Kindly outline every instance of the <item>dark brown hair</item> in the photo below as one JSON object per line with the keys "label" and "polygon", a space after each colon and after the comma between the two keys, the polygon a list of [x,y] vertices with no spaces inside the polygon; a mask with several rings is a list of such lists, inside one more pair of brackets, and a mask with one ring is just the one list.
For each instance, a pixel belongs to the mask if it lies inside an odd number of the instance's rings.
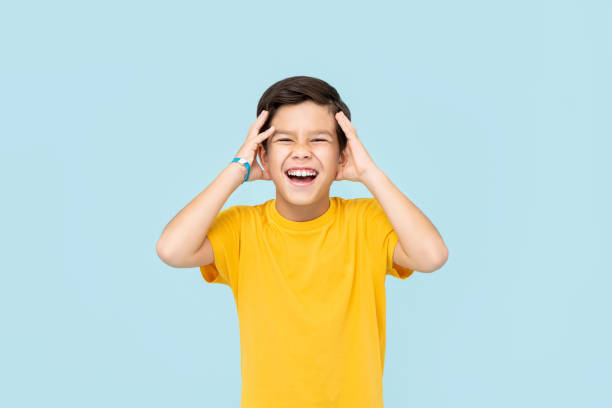
{"label": "dark brown hair", "polygon": [[[349,108],[341,99],[335,88],[326,82],[317,78],[306,76],[293,76],[281,80],[273,84],[264,92],[259,101],[257,107],[257,117],[264,110],[269,111],[268,118],[260,130],[260,134],[270,127],[271,121],[279,107],[286,104],[297,104],[309,100],[313,101],[320,105],[327,106],[330,112],[334,115],[341,110],[350,121],[351,116]],[[343,130],[334,118],[336,122],[336,133],[339,144],[339,153],[343,152],[346,146],[347,140]],[[267,139],[260,143],[267,152]]]}

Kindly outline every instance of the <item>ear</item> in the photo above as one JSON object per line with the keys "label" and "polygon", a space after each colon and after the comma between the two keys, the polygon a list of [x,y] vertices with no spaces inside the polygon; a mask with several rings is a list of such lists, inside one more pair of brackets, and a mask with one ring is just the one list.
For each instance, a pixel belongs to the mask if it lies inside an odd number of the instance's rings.
{"label": "ear", "polygon": [[265,150],[261,144],[258,145],[257,153],[259,160],[262,165],[262,166],[267,167],[267,155],[265,151]]}
{"label": "ear", "polygon": [[339,155],[338,162],[338,163],[336,175],[335,177],[337,178],[340,171],[347,161],[347,154],[346,149]]}
{"label": "ear", "polygon": [[341,166],[345,165],[347,161],[347,153],[346,148],[339,156],[338,161],[338,165]]}
{"label": "ear", "polygon": [[264,150],[263,145],[259,144],[258,147],[257,154],[259,158],[259,162],[260,162],[263,168],[264,177],[267,179],[271,179],[270,176],[268,169],[268,156],[265,149]]}

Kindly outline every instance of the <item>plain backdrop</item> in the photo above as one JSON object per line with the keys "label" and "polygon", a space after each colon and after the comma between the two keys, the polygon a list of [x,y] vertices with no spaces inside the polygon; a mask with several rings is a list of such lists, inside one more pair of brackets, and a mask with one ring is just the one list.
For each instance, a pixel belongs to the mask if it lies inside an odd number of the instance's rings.
{"label": "plain backdrop", "polygon": [[[294,75],[311,75],[331,83],[348,105],[360,139],[378,166],[436,225],[450,250],[447,264],[432,274],[416,273],[405,281],[387,276],[387,349],[383,384],[385,407],[603,407],[611,405],[610,255],[611,183],[612,5],[606,1],[469,1],[389,2],[189,2],[181,1],[11,2],[0,5],[1,265],[0,405],[7,407],[239,407],[240,398],[240,340],[235,303],[228,287],[204,282],[198,268],[174,269],[159,260],[154,246],[166,224],[228,165],[244,141],[261,94],[276,81]],[[272,182],[259,181],[239,186],[224,206],[258,204],[276,196]],[[363,184],[345,181],[332,184],[331,195],[347,198],[372,196]]]}

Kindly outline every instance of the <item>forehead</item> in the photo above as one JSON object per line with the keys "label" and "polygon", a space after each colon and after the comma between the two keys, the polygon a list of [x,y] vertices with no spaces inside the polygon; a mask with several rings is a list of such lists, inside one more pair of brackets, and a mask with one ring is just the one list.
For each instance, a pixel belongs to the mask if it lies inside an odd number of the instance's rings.
{"label": "forehead", "polygon": [[276,128],[298,133],[303,132],[310,132],[322,129],[327,130],[331,135],[335,134],[336,121],[334,116],[327,106],[319,105],[311,101],[306,101],[298,104],[286,105],[281,106],[275,113],[270,123]]}

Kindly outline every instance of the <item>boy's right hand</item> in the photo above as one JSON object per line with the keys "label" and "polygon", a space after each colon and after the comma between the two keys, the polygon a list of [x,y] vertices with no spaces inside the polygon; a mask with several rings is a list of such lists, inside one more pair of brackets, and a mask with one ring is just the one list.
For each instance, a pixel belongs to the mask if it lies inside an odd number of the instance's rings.
{"label": "boy's right hand", "polygon": [[263,110],[259,116],[249,129],[248,135],[246,140],[238,152],[235,157],[238,157],[247,160],[250,166],[250,172],[248,181],[263,180],[272,180],[268,172],[264,171],[256,160],[256,155],[261,142],[273,134],[275,130],[273,126],[264,132],[259,133],[259,131],[265,122],[268,116],[268,110]]}

